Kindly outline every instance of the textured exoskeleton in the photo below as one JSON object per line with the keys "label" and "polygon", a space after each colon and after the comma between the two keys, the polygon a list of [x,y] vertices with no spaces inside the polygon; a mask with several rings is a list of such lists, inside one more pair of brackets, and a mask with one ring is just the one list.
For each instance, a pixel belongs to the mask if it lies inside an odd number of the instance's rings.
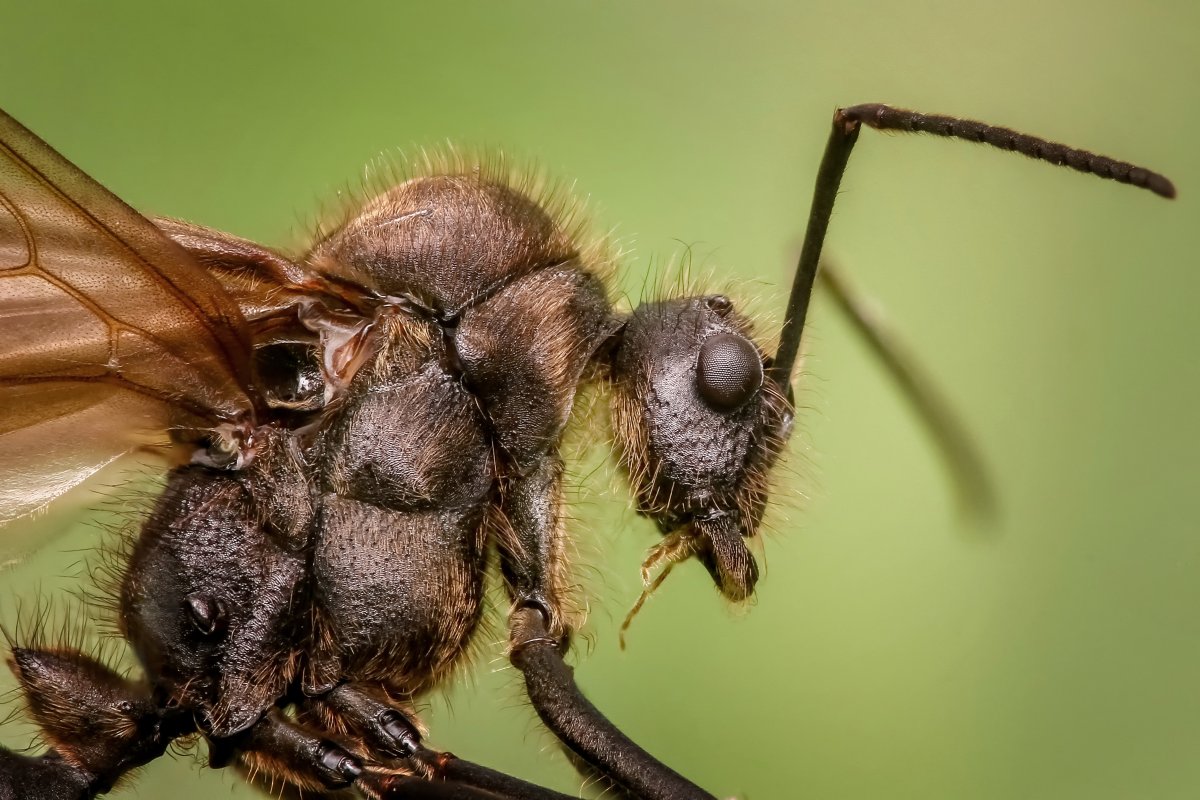
{"label": "textured exoskeleton", "polygon": [[593,379],[610,389],[615,439],[641,513],[655,520],[664,536],[643,567],[649,592],[675,563],[696,556],[729,600],[748,599],[759,577],[750,547],[765,512],[769,473],[792,431],[791,375],[833,196],[861,123],[980,139],[1170,194],[1162,176],[987,126],[865,105],[837,112],[778,352],[769,357],[729,298],[718,294],[659,299],[626,314],[613,309],[605,282],[612,269],[605,245],[586,239],[571,201],[495,165],[451,156],[360,201],[297,257],[181,221],[142,218],[9,117],[0,120],[0,526],[37,509],[119,457],[155,441],[173,461],[161,495],[130,540],[115,586],[117,621],[142,670],[132,678],[73,648],[34,639],[13,643],[11,665],[50,749],[37,758],[0,750],[0,799],[94,797],[183,737],[204,737],[213,766],[234,765],[256,781],[294,793],[353,790],[371,797],[556,798],[559,794],[424,747],[411,705],[465,662],[480,622],[489,554],[495,551],[509,599],[510,654],[538,714],[586,770],[629,797],[668,800],[712,797],[653,758],[618,731],[578,691],[563,657],[580,622],[567,555],[561,446],[580,385]]}

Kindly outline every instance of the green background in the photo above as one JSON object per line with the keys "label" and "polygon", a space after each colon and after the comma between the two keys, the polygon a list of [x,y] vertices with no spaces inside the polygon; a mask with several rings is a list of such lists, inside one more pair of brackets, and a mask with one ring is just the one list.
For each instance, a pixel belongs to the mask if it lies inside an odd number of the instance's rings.
{"label": "green background", "polygon": [[[727,609],[697,564],[680,570],[639,617],[623,654],[614,630],[638,591],[637,564],[657,535],[628,511],[628,496],[602,475],[575,497],[579,548],[593,608],[577,675],[592,699],[641,744],[714,793],[749,798],[1194,798],[1200,795],[1200,443],[1195,305],[1200,298],[1200,147],[1200,12],[1195,2],[914,2],[899,3],[529,3],[481,4],[233,3],[4,3],[0,18],[0,105],[132,204],[280,245],[295,241],[314,212],[379,152],[445,141],[505,148],[573,181],[628,250],[622,284],[635,295],[648,269],[690,246],[696,261],[760,309],[779,313],[832,110],[839,105],[875,101],[984,119],[1144,163],[1175,178],[1182,195],[1173,205],[1147,194],[964,144],[863,132],[833,222],[827,247],[880,302],[956,401],[987,454],[1002,496],[1003,520],[986,536],[961,525],[936,457],[895,390],[827,302],[817,300],[798,399],[803,410],[765,545],[766,572],[752,610]],[[433,744],[571,793],[580,783],[529,711],[497,642],[427,715]],[[81,528],[0,577],[0,620],[8,625],[41,594],[65,614],[90,532]],[[182,757],[152,764],[120,797],[251,797],[234,779]],[[11,747],[28,741],[29,729],[12,722],[0,734]]]}

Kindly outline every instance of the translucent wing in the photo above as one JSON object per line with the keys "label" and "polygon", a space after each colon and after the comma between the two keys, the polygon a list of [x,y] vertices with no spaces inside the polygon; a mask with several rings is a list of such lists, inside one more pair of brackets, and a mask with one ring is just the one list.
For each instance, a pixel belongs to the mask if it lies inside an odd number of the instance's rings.
{"label": "translucent wing", "polygon": [[361,293],[349,295],[350,287],[331,285],[322,277],[276,251],[254,242],[220,231],[180,220],[158,217],[152,219],[157,227],[189,252],[222,286],[246,320],[256,346],[282,338],[312,336],[312,332],[299,322],[299,307],[317,302],[331,309],[351,307],[366,300]]}
{"label": "translucent wing", "polygon": [[[180,424],[201,429],[253,421],[262,407],[253,388],[248,330],[242,314],[218,282],[186,250],[10,117],[0,111],[0,526],[37,510],[133,448],[165,441],[168,428]],[[11,528],[0,529],[0,549],[5,549]]]}

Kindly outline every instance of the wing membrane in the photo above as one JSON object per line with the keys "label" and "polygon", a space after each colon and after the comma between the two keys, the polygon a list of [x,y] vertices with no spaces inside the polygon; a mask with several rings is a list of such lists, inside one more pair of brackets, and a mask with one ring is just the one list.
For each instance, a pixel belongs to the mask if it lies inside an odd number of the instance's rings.
{"label": "wing membrane", "polygon": [[199,427],[252,420],[262,405],[254,392],[247,326],[235,302],[186,250],[7,115],[0,111],[0,525],[38,509],[131,449],[164,439],[167,427],[182,420]]}
{"label": "wing membrane", "polygon": [[349,296],[350,286],[334,287],[299,263],[263,245],[217,230],[178,220],[160,217],[152,219],[156,226],[190,253],[224,289],[246,320],[256,345],[291,337],[313,337],[312,333],[299,322],[298,308],[317,300],[331,309],[350,307],[366,299],[360,295]]}

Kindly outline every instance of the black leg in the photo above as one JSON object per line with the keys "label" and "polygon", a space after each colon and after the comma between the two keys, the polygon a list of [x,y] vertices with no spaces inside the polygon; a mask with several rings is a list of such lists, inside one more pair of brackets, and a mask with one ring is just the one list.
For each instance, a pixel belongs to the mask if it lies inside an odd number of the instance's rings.
{"label": "black leg", "polygon": [[353,684],[342,684],[317,700],[336,713],[339,718],[363,736],[366,745],[374,751],[396,758],[409,758],[421,747],[420,732],[415,724],[405,713],[384,703],[360,687]]}
{"label": "black leg", "polygon": [[575,684],[571,668],[564,663],[559,645],[549,635],[544,617],[535,608],[523,608],[513,615],[513,650],[511,657],[515,666],[523,672],[528,696],[544,723],[564,743],[589,764],[633,796],[645,800],[715,800],[713,796],[658,761],[628,738],[599,712],[583,695]]}
{"label": "black leg", "polygon": [[505,800],[502,796],[464,784],[450,782],[432,781],[417,777],[390,774],[377,776],[365,776],[360,785],[372,800]]}
{"label": "black leg", "polygon": [[436,762],[435,773],[444,780],[466,785],[490,792],[506,800],[579,800],[570,796],[532,784],[514,777],[459,758],[449,753],[436,753],[425,749],[416,755],[422,762],[433,766]]}
{"label": "black leg", "polygon": [[[322,706],[336,716],[328,720],[336,727],[353,731],[352,736],[360,737],[367,750],[365,762],[369,771],[371,763],[401,764],[403,772],[410,773],[413,778],[438,783],[448,783],[485,792],[504,800],[573,800],[568,796],[459,758],[451,753],[434,751],[422,745],[418,727],[405,713],[381,701],[366,686],[344,683],[325,695],[307,701],[303,706],[305,711],[317,711],[316,706]],[[318,713],[317,717],[328,716]]]}
{"label": "black leg", "polygon": [[347,788],[364,773],[362,762],[334,742],[317,735],[288,720],[277,710],[273,710],[248,729],[233,736],[210,741],[210,766],[222,767],[238,756],[251,779],[264,784],[276,782],[318,791]]}

